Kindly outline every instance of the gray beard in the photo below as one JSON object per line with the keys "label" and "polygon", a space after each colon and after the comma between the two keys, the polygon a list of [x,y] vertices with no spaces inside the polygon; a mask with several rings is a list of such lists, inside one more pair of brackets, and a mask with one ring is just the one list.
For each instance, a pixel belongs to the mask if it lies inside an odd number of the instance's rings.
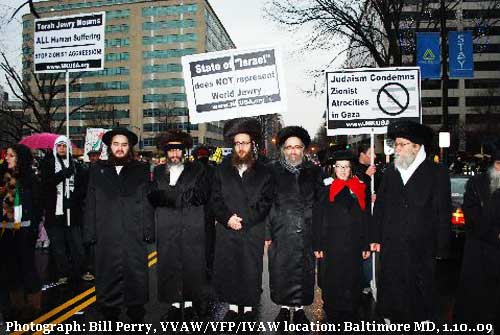
{"label": "gray beard", "polygon": [[415,161],[416,155],[410,154],[410,155],[406,157],[396,154],[395,155],[394,164],[398,169],[407,170],[411,164]]}
{"label": "gray beard", "polygon": [[175,168],[176,167],[180,167],[184,163],[182,159],[180,162],[176,163],[169,162],[165,165],[167,165],[167,170],[171,170],[169,169],[173,167]]}
{"label": "gray beard", "polygon": [[493,193],[500,188],[500,172],[496,171],[494,167],[490,167],[488,171],[490,182],[490,192]]}

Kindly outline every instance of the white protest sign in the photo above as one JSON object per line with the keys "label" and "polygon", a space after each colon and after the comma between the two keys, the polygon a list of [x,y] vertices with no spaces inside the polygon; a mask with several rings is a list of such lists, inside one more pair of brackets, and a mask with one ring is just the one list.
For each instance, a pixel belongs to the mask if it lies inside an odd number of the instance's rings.
{"label": "white protest sign", "polygon": [[88,13],[77,15],[36,19],[34,23],[34,53],[33,58],[36,73],[46,73],[70,71],[70,72],[81,71],[102,70],[104,66],[105,34],[105,12],[100,12],[96,13]]}
{"label": "white protest sign", "polygon": [[236,49],[202,54],[191,55],[182,57],[183,71],[191,123],[199,123],[236,118],[278,113],[283,113],[285,109],[285,103],[284,80],[279,49],[273,47],[247,50],[240,50]]}
{"label": "white protest sign", "polygon": [[88,152],[93,151],[101,151],[100,160],[108,160],[107,151],[107,146],[102,142],[102,138],[105,133],[110,130],[102,128],[87,128],[86,133],[84,149],[84,161],[89,162]]}
{"label": "white protest sign", "polygon": [[365,68],[333,71],[326,73],[328,110],[327,123],[327,136],[342,135],[355,135],[371,133],[382,134],[387,132],[387,127],[391,122],[404,119],[420,122],[421,118],[421,102],[420,69],[416,67],[403,67],[399,68]]}

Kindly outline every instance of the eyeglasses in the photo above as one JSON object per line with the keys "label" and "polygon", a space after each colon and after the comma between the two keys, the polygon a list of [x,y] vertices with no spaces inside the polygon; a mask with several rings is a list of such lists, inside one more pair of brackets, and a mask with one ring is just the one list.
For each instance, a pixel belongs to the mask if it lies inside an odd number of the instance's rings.
{"label": "eyeglasses", "polygon": [[234,146],[237,147],[245,147],[251,144],[251,142],[234,142]]}
{"label": "eyeglasses", "polygon": [[397,147],[403,148],[408,145],[411,144],[412,144],[412,142],[408,142],[404,143],[400,142],[396,142],[392,140],[391,141],[387,141],[387,145],[390,147],[395,148],[399,148]]}
{"label": "eyeglasses", "polygon": [[289,146],[285,146],[284,148],[286,151],[297,150],[297,151],[300,150],[304,149],[304,146],[302,145],[297,145],[293,146],[291,145],[287,145]]}
{"label": "eyeglasses", "polygon": [[338,169],[343,170],[347,170],[351,168],[350,166],[335,165],[335,168]]}

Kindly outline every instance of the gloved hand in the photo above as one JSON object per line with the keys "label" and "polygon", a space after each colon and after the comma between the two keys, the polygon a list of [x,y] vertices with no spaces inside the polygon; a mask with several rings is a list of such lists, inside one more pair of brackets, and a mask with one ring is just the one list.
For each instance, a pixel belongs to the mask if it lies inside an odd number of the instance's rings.
{"label": "gloved hand", "polygon": [[160,190],[155,190],[157,191],[153,191],[146,196],[153,207],[165,206],[165,204],[167,201],[166,196],[164,191]]}

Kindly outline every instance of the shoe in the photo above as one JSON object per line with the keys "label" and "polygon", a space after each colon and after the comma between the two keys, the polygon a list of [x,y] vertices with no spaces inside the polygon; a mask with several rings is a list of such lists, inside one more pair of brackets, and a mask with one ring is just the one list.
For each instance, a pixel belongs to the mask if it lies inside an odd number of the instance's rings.
{"label": "shoe", "polygon": [[183,319],[184,322],[189,322],[193,321],[196,317],[196,315],[194,311],[193,307],[186,307],[188,308],[184,308],[184,312]]}
{"label": "shoe", "polygon": [[59,285],[63,285],[68,283],[69,279],[68,277],[63,277],[59,278],[57,282]]}
{"label": "shoe", "polygon": [[82,276],[82,280],[87,281],[93,281],[95,280],[95,276],[89,272],[87,272]]}
{"label": "shoe", "polygon": [[48,240],[44,240],[42,244],[42,248],[44,249],[48,249],[50,245],[50,240],[46,239]]}
{"label": "shoe", "polygon": [[182,320],[182,311],[180,308],[172,307],[171,307],[167,313],[167,314],[162,317],[162,321],[173,322],[181,322]]}
{"label": "shoe", "polygon": [[363,289],[362,292],[363,294],[367,295],[371,293],[371,288],[369,287],[367,287]]}
{"label": "shoe", "polygon": [[35,249],[39,249],[43,248],[43,241],[39,240],[37,240],[35,245]]}
{"label": "shoe", "polygon": [[225,322],[237,322],[235,321],[239,320],[239,316],[237,312],[230,310],[226,313],[226,314],[223,320]]}
{"label": "shoe", "polygon": [[294,324],[310,324],[310,320],[306,317],[304,310],[305,309],[299,309],[294,311],[292,320]]}

